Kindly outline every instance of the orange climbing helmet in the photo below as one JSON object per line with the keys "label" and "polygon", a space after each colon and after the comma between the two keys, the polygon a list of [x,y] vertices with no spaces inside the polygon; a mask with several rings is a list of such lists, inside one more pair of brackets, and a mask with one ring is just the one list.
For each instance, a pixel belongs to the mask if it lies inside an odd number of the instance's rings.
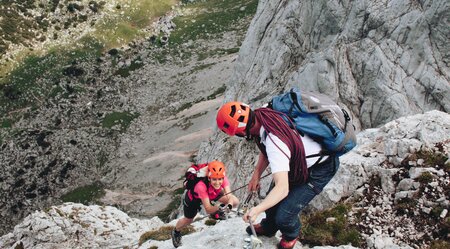
{"label": "orange climbing helmet", "polygon": [[228,102],[223,105],[219,110],[216,117],[216,121],[219,128],[227,134],[233,136],[240,132],[246,131],[246,127],[249,121],[251,111],[249,105],[241,102]]}
{"label": "orange climbing helmet", "polygon": [[224,178],[225,176],[225,167],[223,163],[219,161],[215,160],[209,163],[208,164],[208,172],[209,170],[208,177],[211,178],[215,179],[220,178]]}

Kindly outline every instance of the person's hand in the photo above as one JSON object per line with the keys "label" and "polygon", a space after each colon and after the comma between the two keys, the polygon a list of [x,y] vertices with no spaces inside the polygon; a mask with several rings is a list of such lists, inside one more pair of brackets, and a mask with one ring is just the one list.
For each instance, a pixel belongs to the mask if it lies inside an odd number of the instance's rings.
{"label": "person's hand", "polygon": [[260,187],[259,183],[260,179],[257,177],[252,177],[248,185],[248,188],[249,192],[254,192],[258,191]]}
{"label": "person's hand", "polygon": [[259,212],[257,207],[254,207],[250,209],[244,214],[243,219],[246,223],[249,222],[250,219],[252,223],[256,221],[257,218],[261,212],[260,211]]}
{"label": "person's hand", "polygon": [[223,211],[228,213],[229,212],[232,210],[232,204],[227,204],[221,203],[219,206],[219,210]]}

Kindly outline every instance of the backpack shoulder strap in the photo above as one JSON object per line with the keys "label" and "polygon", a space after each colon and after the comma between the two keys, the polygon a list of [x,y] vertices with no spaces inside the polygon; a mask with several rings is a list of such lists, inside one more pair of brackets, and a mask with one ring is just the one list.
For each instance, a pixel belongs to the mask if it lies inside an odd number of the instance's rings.
{"label": "backpack shoulder strap", "polygon": [[208,190],[209,182],[208,178],[206,177],[198,178],[198,180],[192,189],[189,190],[191,194],[192,197],[198,199],[199,199],[199,198],[198,194],[194,191],[195,189],[195,187],[198,183],[203,182],[205,184],[206,188],[206,190]]}

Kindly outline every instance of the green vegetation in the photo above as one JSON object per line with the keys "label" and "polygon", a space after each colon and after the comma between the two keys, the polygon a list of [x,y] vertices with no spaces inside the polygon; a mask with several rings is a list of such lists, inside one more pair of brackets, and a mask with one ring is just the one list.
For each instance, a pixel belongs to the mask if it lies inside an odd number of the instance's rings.
{"label": "green vegetation", "polygon": [[433,175],[429,172],[423,172],[417,179],[417,181],[423,184],[427,184],[431,182],[432,182],[433,178]]}
{"label": "green vegetation", "polygon": [[436,219],[439,219],[440,217],[441,212],[444,210],[444,207],[438,206],[434,206],[436,207],[433,207],[430,214],[431,216],[432,217]]}
{"label": "green vegetation", "polygon": [[446,249],[450,248],[450,243],[449,241],[441,240],[435,240],[437,241],[432,241],[430,247],[430,249]]}
{"label": "green vegetation", "polygon": [[116,125],[120,125],[120,130],[123,131],[127,129],[133,120],[139,116],[139,114],[134,114],[127,112],[113,112],[108,114],[104,117],[104,118],[102,122],[102,127],[107,128],[111,128]]}
{"label": "green vegetation", "polygon": [[215,226],[213,225],[217,224],[217,220],[213,219],[207,219],[204,223],[205,225],[210,226]]}
{"label": "green vegetation", "polygon": [[[94,24],[97,31],[63,47],[50,46],[46,51],[29,51],[25,53],[20,65],[6,75],[2,67],[1,74],[5,76],[0,78],[0,114],[3,127],[10,127],[32,109],[36,109],[49,98],[63,97],[68,98],[71,92],[58,84],[63,76],[76,78],[78,84],[83,84],[87,81],[85,69],[78,65],[86,61],[93,61],[105,51],[116,46],[125,44],[138,37],[143,37],[149,33],[144,30],[150,22],[155,21],[155,17],[163,15],[178,1],[174,0],[143,0],[126,2],[126,4],[116,6],[115,13]],[[183,15],[173,19],[177,26],[176,30],[170,36],[170,46],[180,44],[184,41],[210,37],[220,32],[236,29],[236,21],[254,14],[257,6],[258,0],[247,0],[243,1],[233,0],[226,1],[220,0],[184,2]],[[36,20],[36,26],[32,23],[18,24],[23,22],[12,19],[20,17],[16,13],[28,13],[28,9],[34,9],[34,1],[25,1],[17,6],[2,2],[1,6],[12,8],[10,10],[2,9],[5,18],[12,18],[10,22],[0,22],[9,27],[0,27],[2,31],[11,36],[11,40],[14,34],[21,36],[14,29],[27,30],[28,26],[43,30],[45,26],[51,25],[44,21]],[[105,2],[91,1],[88,6],[83,6],[78,3],[73,3],[69,6],[60,6],[54,2],[39,4],[39,8],[46,10],[45,16],[51,17],[51,13],[60,8],[67,10],[74,15],[72,19],[84,21],[87,17],[81,17],[81,10],[89,10],[91,14],[104,10]],[[139,60],[134,60],[130,66],[116,70],[116,74],[125,77],[129,76],[130,72],[144,66]],[[231,49],[220,49],[213,51],[206,51],[198,54],[200,59],[217,54],[236,53],[238,48]],[[178,51],[169,50],[155,55],[160,62],[164,63],[170,53]],[[190,107],[194,103],[188,103],[181,107],[179,111]],[[58,29],[63,27],[56,21],[51,23]],[[201,70],[211,65],[203,65],[193,70]],[[192,56],[188,51],[182,51],[183,56]],[[64,26],[70,26],[74,23],[67,22]],[[78,90],[82,90],[83,86],[78,86]]]}
{"label": "green vegetation", "polygon": [[211,100],[217,98],[217,96],[218,96],[224,93],[226,89],[226,87],[227,86],[223,85],[220,87],[210,95],[207,98],[207,100]]}
{"label": "green vegetation", "polygon": [[[77,84],[83,84],[87,81],[85,71],[87,69],[77,66],[86,61],[94,61],[105,51],[111,48],[125,44],[136,38],[148,36],[148,31],[143,31],[155,18],[168,12],[178,1],[174,0],[143,0],[139,1],[125,1],[122,6],[116,6],[116,11],[99,22],[91,24],[96,27],[96,32],[87,35],[62,47],[50,46],[44,51],[25,51],[16,59],[21,62],[13,70],[7,73],[11,65],[3,66],[0,70],[0,120],[3,128],[11,127],[20,118],[27,115],[30,109],[36,109],[49,98],[55,98],[59,96],[66,98],[72,93],[59,84],[61,78],[66,77],[76,78]],[[45,32],[45,28],[50,24],[45,21],[47,17],[51,19],[54,11],[59,8],[63,11],[69,11],[71,16],[62,26],[57,19],[51,23],[58,30],[72,26],[77,22],[82,22],[88,20],[86,16],[82,16],[80,10],[87,10],[91,15],[104,10],[105,2],[90,1],[88,5],[84,6],[80,3],[58,3],[59,1],[34,5],[34,1],[28,0],[16,4],[5,2],[0,3],[0,11],[4,19],[0,23],[0,29],[5,35],[0,44],[0,50],[3,51],[7,49],[5,41],[9,41],[15,44],[25,44],[33,39],[35,31]],[[143,66],[140,61],[134,60],[130,66],[116,70],[116,74],[126,77],[133,71]],[[43,16],[35,20],[25,20],[19,12],[26,16],[30,15],[29,10],[37,8],[42,10]],[[30,29],[35,30],[33,34],[19,33],[18,29],[28,33]],[[83,91],[82,86],[78,86],[74,89]]]}
{"label": "green vegetation", "polygon": [[155,20],[156,17],[161,16],[168,12],[177,2],[177,0],[141,0],[139,1],[130,1],[126,4],[117,6],[117,12],[123,12],[123,14],[112,15],[101,21],[102,22],[95,26],[97,31],[93,34],[98,40],[105,44],[105,47],[109,49],[129,42],[136,38],[148,35],[148,31],[144,31],[143,29],[147,28],[150,23]]}
{"label": "green vegetation", "polygon": [[140,68],[144,65],[140,60],[135,60],[131,62],[131,64],[127,67],[121,68],[114,74],[124,77],[128,77],[130,74],[130,72]]}
{"label": "green vegetation", "polygon": [[[70,49],[59,48],[50,50],[48,54],[40,56],[33,55],[26,58],[21,65],[11,72],[9,76],[5,78],[0,78],[0,114],[2,118],[0,122],[4,122],[4,120],[9,119],[11,124],[25,114],[19,110],[27,111],[27,108],[34,108],[42,104],[48,98],[53,98],[67,90],[58,85],[61,77],[77,77],[80,84],[85,81],[82,69],[72,65],[83,61],[90,60],[99,56],[101,47],[103,46],[90,37],[86,37],[79,42],[77,47]],[[71,90],[75,90],[81,91],[81,88]]]}
{"label": "green vegetation", "polygon": [[258,0],[210,0],[206,1],[182,1],[184,4],[182,8],[182,15],[178,16],[173,19],[176,29],[171,32],[167,42],[161,41],[166,38],[164,34],[159,34],[154,41],[154,45],[158,47],[166,46],[166,49],[156,52],[152,55],[157,62],[164,63],[170,58],[175,56],[182,59],[186,59],[196,55],[198,60],[203,60],[212,56],[236,53],[240,50],[238,47],[229,49],[225,48],[210,49],[195,51],[196,47],[195,41],[199,39],[214,39],[219,37],[223,32],[232,31],[246,30],[246,27],[242,27],[240,20],[252,17],[256,11]]}
{"label": "green vegetation", "polygon": [[407,163],[410,161],[418,161],[419,159],[423,159],[424,161],[422,165],[424,166],[422,167],[437,167],[445,170],[445,171],[450,173],[450,163],[445,164],[448,159],[448,158],[444,151],[444,145],[441,143],[436,143],[433,149],[429,148],[422,148],[418,151],[415,153],[408,156],[403,162],[403,166],[408,167]]}
{"label": "green vegetation", "polygon": [[[347,218],[347,214],[350,210],[351,206],[343,204],[338,204],[338,205],[328,210],[317,212],[302,218],[302,241],[313,246],[324,245],[330,245],[334,246],[348,244],[352,244],[352,246],[359,247],[362,242],[361,236],[356,227],[351,226]],[[334,217],[336,221],[328,222],[325,220],[330,217]]]}
{"label": "green vegetation", "polygon": [[182,198],[184,192],[184,188],[177,188],[172,194],[172,199],[170,203],[168,204],[166,208],[158,212],[156,215],[157,216],[163,221],[168,222],[170,214],[179,207],[180,203],[180,199]]}
{"label": "green vegetation", "polygon": [[[450,242],[448,235],[450,232],[450,217],[447,215],[444,220],[441,220],[441,218],[438,218],[439,221],[436,233],[437,233],[438,237],[440,240],[435,241],[436,244],[434,244],[433,242],[431,248],[439,249],[444,248],[449,248]],[[434,245],[434,247],[433,248],[433,243]]]}
{"label": "green vegetation", "polygon": [[204,52],[198,54],[198,60],[200,60],[200,61],[211,57],[215,55],[224,55],[238,53],[240,48],[238,47],[234,48],[228,49],[216,49],[208,51],[204,51]]}
{"label": "green vegetation", "polygon": [[204,70],[205,69],[212,67],[215,63],[207,63],[209,64],[205,64],[199,65],[193,68],[189,73],[192,73]]}
{"label": "green vegetation", "polygon": [[191,107],[195,104],[200,102],[203,100],[195,100],[197,101],[185,103],[180,106],[177,110],[176,113],[177,111],[177,113],[190,108]]}
{"label": "green vegetation", "polygon": [[1,127],[4,128],[11,128],[12,126],[12,120],[5,118],[7,119],[3,119],[2,122]]}
{"label": "green vegetation", "polygon": [[397,201],[394,206],[394,209],[397,213],[399,215],[409,214],[412,215],[412,213],[411,211],[416,207],[417,203],[417,201],[413,199],[409,198],[402,198]]}
{"label": "green vegetation", "polygon": [[417,154],[417,158],[421,158],[424,159],[424,164],[432,167],[437,166],[440,168],[445,169],[449,167],[450,165],[445,165],[445,163],[448,159],[445,154],[441,153],[436,153],[438,152],[428,149],[422,149],[415,154]]}
{"label": "green vegetation", "polygon": [[[49,24],[42,20],[43,19],[38,19],[34,22],[24,17],[29,12],[26,10],[32,9],[34,4],[34,0],[25,0],[21,1],[17,1],[15,4],[13,1],[1,1],[0,6],[0,16],[2,17],[2,21],[0,23],[0,30],[2,34],[2,39],[0,43],[0,54],[4,54],[8,48],[6,41],[10,42],[14,44],[26,44],[27,40],[35,38],[35,34],[30,30],[35,29],[43,29]],[[24,15],[18,14],[23,13]]]}
{"label": "green vegetation", "polygon": [[213,37],[217,34],[222,32],[236,30],[236,21],[254,14],[255,13],[258,2],[257,0],[211,0],[207,1],[202,1],[186,2],[184,15],[175,18],[173,21],[177,27],[175,31],[171,33],[170,38],[169,45],[172,46],[181,44],[190,40],[196,40],[200,38],[204,39]]}
{"label": "green vegetation", "polygon": [[[159,230],[154,230],[146,232],[140,236],[139,243],[139,245],[141,245],[147,241],[150,240],[156,240],[160,241],[167,240],[171,238],[171,232],[174,228],[174,226],[164,226],[157,229]],[[191,225],[188,225],[188,226],[182,229],[181,233],[182,235],[186,235],[195,232],[195,228]]]}
{"label": "green vegetation", "polygon": [[216,97],[224,93],[226,89],[226,86],[224,85],[220,87],[211,94],[205,98],[200,98],[192,102],[183,103],[176,111],[178,113],[182,111],[190,108],[195,104],[202,102],[202,101],[215,99]]}
{"label": "green vegetation", "polygon": [[81,203],[87,205],[92,204],[90,203],[95,202],[103,196],[104,196],[105,192],[102,185],[99,183],[94,183],[91,185],[89,185],[77,188],[74,190],[64,195],[59,198],[64,202],[70,202]]}

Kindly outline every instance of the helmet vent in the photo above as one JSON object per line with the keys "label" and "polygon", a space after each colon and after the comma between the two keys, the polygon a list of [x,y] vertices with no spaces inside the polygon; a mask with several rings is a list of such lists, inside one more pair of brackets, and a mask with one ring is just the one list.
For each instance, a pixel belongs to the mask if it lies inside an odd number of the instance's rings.
{"label": "helmet vent", "polygon": [[223,127],[226,129],[227,129],[231,126],[227,123],[224,123]]}
{"label": "helmet vent", "polygon": [[240,105],[241,109],[245,111],[246,111],[246,106],[242,105]]}
{"label": "helmet vent", "polygon": [[235,115],[236,111],[236,106],[232,105],[234,106],[231,106],[231,110],[230,115],[232,117]]}
{"label": "helmet vent", "polygon": [[244,122],[245,118],[244,116],[240,116],[238,119],[239,122]]}

